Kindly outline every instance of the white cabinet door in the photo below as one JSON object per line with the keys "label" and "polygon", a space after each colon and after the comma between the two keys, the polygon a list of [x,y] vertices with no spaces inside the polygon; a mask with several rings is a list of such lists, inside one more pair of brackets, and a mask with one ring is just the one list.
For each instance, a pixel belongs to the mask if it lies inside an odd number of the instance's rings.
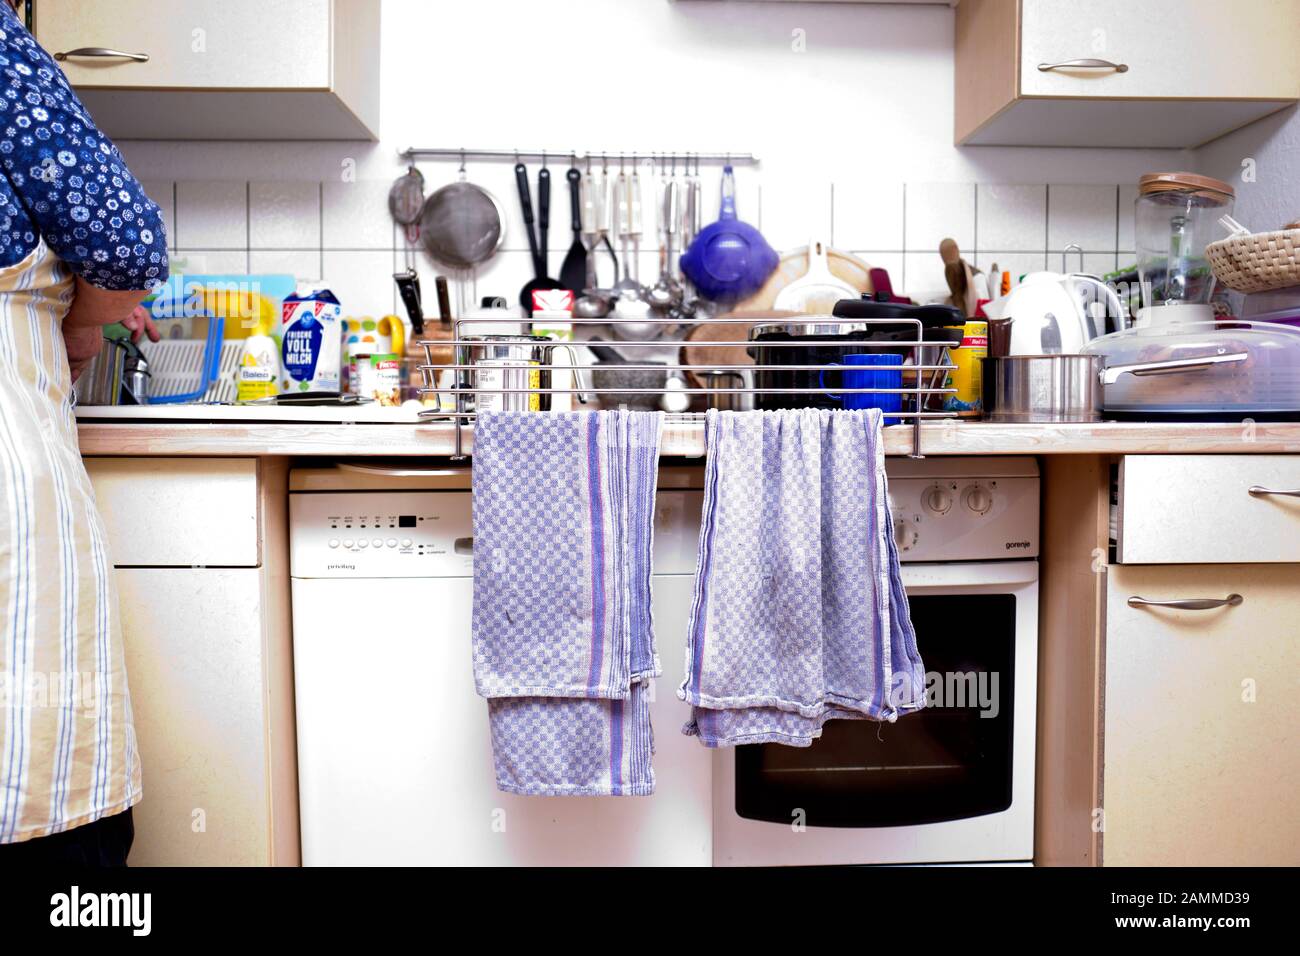
{"label": "white cabinet door", "polygon": [[1117,558],[1124,564],[1265,563],[1300,562],[1300,455],[1132,455],[1122,458],[1119,475],[1117,527]]}
{"label": "white cabinet door", "polygon": [[[329,89],[331,85],[331,0],[190,0],[162,3],[152,0],[40,0],[36,5],[35,36],[44,48],[58,58],[71,83],[77,88],[230,89]],[[146,55],[147,63],[119,56],[61,55],[89,47]]]}
{"label": "white cabinet door", "polygon": [[115,565],[163,567],[215,566],[254,567],[260,563],[256,459],[153,458],[97,457],[84,460],[108,534],[111,557]]}
{"label": "white cabinet door", "polygon": [[271,863],[271,823],[268,806],[260,583],[258,569],[131,569],[117,569],[127,671],[143,772],[143,800],[134,810],[136,833],[131,865],[265,865]]}
{"label": "white cabinet door", "polygon": [[[1103,861],[1109,865],[1300,865],[1300,819],[1294,809],[1300,788],[1300,642],[1300,566],[1116,566],[1109,568],[1105,663],[1104,808]],[[1151,600],[1222,599],[1236,593],[1242,603],[1204,610],[1128,606],[1130,596]]]}
{"label": "white cabinet door", "polygon": [[[1218,0],[1117,0],[1021,0],[1020,96],[1167,99],[1296,99],[1300,94],[1300,6],[1297,0],[1251,0],[1247,3],[1224,4]],[[1039,70],[1038,66],[1087,58],[1126,64],[1126,72],[1098,69]]]}

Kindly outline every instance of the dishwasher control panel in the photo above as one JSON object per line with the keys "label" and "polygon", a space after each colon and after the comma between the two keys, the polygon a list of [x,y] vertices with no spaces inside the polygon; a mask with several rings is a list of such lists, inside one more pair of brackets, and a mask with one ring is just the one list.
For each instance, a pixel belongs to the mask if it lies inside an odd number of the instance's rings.
{"label": "dishwasher control panel", "polygon": [[308,578],[440,577],[472,575],[473,532],[471,514],[471,495],[468,490],[430,491],[323,493],[294,492],[290,495],[291,575]]}

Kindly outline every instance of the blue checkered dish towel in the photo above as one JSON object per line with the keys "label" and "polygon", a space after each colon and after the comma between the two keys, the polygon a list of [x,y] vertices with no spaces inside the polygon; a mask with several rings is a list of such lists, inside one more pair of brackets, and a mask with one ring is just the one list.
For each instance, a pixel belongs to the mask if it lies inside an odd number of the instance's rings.
{"label": "blue checkered dish towel", "polygon": [[798,410],[753,412],[710,411],[707,416],[707,460],[704,507],[684,681],[677,695],[692,705],[692,717],[683,730],[712,747],[764,742],[809,746],[828,719],[892,720],[924,706],[924,674],[903,590],[888,504],[880,410]]}
{"label": "blue checkered dish towel", "polygon": [[474,437],[473,500],[474,535],[473,660],[477,694],[487,698],[497,784],[502,791],[535,795],[647,795],[655,790],[647,681],[661,672],[654,641],[650,586],[654,500],[663,413],[616,411],[566,413],[488,412],[478,417]]}

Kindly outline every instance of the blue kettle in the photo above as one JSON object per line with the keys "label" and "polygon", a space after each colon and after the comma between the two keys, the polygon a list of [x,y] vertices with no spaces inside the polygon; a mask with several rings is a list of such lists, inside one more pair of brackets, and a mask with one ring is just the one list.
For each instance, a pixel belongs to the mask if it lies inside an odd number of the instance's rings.
{"label": "blue kettle", "polygon": [[742,299],[758,290],[779,264],[779,257],[756,228],[738,219],[735,202],[735,184],[733,168],[728,164],[723,171],[721,208],[718,220],[704,227],[680,257],[681,270],[704,298],[720,302],[729,302]]}

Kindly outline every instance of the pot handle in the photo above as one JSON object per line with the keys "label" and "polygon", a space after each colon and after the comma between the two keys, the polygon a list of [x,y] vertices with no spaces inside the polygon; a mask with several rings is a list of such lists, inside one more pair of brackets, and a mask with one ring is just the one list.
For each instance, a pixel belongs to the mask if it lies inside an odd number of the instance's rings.
{"label": "pot handle", "polygon": [[1135,376],[1173,374],[1205,369],[1215,365],[1245,362],[1249,357],[1249,352],[1234,352],[1196,358],[1116,365],[1105,368],[1100,374],[1102,385],[1114,384],[1123,374],[1131,374]]}
{"label": "pot handle", "polygon": [[735,200],[735,183],[733,166],[726,164],[723,169],[721,192],[721,204],[719,221],[734,221],[738,218]]}

